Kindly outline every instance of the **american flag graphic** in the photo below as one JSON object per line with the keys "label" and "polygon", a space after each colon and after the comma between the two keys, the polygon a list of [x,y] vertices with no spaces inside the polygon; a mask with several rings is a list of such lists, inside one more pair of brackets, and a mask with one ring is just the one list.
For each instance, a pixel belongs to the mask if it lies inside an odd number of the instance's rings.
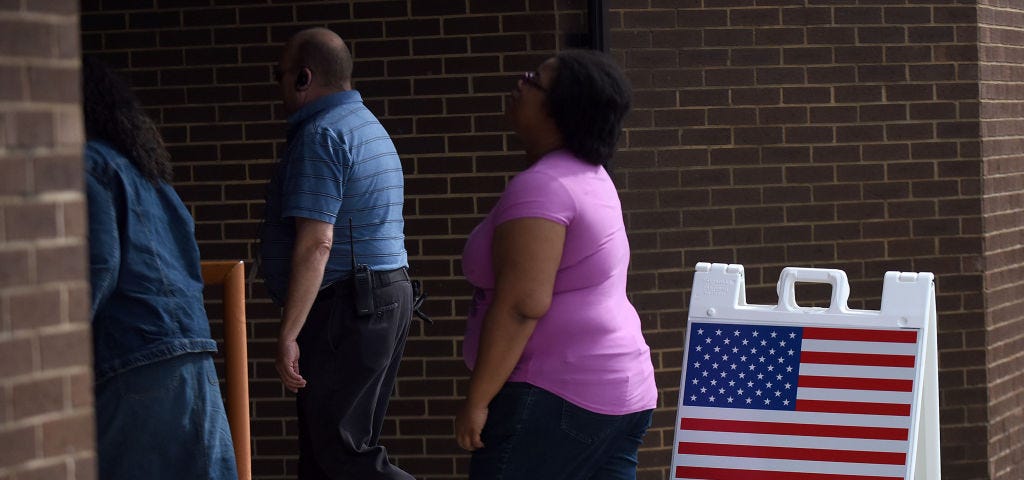
{"label": "american flag graphic", "polygon": [[918,337],[917,330],[805,327],[693,322],[690,326],[679,412],[673,479],[736,480],[900,480],[906,478]]}

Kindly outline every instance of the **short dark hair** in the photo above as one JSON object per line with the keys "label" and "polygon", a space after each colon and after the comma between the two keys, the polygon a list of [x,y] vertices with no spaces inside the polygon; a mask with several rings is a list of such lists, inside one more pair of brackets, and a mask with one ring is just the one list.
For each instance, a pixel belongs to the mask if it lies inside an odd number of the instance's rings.
{"label": "short dark hair", "polygon": [[295,67],[306,66],[316,73],[326,87],[340,88],[351,79],[353,64],[352,56],[345,45],[326,41],[319,35],[306,35],[295,45],[294,56]]}
{"label": "short dark hair", "polygon": [[128,159],[146,179],[155,184],[161,181],[171,182],[173,175],[170,158],[158,129],[144,111],[129,85],[99,60],[87,55],[83,58],[82,71],[83,113],[87,140],[103,140]]}
{"label": "short dark hair", "polygon": [[605,54],[590,50],[567,50],[556,55],[557,71],[547,96],[549,111],[561,134],[566,148],[579,157],[594,164],[601,165],[610,171],[612,158],[620,135],[623,119],[631,106],[631,89],[620,68]]}

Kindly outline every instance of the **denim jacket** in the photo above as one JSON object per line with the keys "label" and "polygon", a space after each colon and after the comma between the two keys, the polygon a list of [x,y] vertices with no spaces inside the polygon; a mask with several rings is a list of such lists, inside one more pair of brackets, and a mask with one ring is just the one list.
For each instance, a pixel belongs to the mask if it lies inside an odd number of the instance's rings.
{"label": "denim jacket", "polygon": [[88,141],[85,148],[89,226],[90,276],[92,287],[92,301],[95,374],[97,384],[128,369],[186,353],[216,351],[203,303],[203,284],[192,218],[172,187],[165,182],[155,185],[143,177],[130,161],[107,144],[99,141]]}

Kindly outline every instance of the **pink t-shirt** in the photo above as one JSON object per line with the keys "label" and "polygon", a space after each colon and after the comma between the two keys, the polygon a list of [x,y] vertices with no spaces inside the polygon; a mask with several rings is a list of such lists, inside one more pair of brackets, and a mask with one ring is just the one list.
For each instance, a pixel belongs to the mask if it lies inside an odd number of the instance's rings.
{"label": "pink t-shirt", "polygon": [[463,274],[477,289],[468,317],[463,356],[471,369],[476,360],[482,321],[493,298],[495,282],[491,259],[491,246],[495,227],[509,220],[527,217],[547,219],[567,227],[564,249],[555,280],[553,299],[549,310],[539,321],[508,381],[526,382],[547,390],[580,407],[603,414],[620,415],[655,408],[657,392],[649,348],[642,335],[639,317],[626,295],[626,279],[630,252],[617,191],[605,169],[577,158],[567,151],[557,151],[548,154],[512,180],[494,209],[469,235],[463,254]]}

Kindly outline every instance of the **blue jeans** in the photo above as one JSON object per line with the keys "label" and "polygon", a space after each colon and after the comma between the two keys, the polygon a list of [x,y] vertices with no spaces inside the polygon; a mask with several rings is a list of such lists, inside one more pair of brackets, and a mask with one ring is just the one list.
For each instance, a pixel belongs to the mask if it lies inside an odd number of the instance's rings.
{"label": "blue jeans", "polygon": [[105,480],[182,480],[234,480],[238,478],[230,432],[219,388],[219,382],[210,353],[189,353],[129,369],[98,384],[95,389],[99,478]]}
{"label": "blue jeans", "polygon": [[604,415],[581,408],[543,389],[529,384],[509,382],[505,385],[489,405],[488,418],[481,435],[485,447],[473,452],[470,469],[470,480],[632,480],[636,478],[637,451],[651,422],[652,409],[625,415]]}

